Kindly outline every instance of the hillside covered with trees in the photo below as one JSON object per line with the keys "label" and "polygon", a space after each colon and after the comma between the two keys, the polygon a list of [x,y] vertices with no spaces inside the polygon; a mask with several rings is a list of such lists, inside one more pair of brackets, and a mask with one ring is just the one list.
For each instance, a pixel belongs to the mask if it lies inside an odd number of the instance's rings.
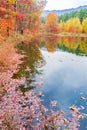
{"label": "hillside covered with trees", "polygon": [[59,17],[59,21],[61,21],[61,20],[65,22],[66,21],[70,19],[71,18],[78,17],[80,20],[81,23],[85,17],[86,19],[87,15],[87,8],[83,8],[85,9],[81,9],[78,11],[73,11],[69,13],[63,14],[65,15],[60,15]]}

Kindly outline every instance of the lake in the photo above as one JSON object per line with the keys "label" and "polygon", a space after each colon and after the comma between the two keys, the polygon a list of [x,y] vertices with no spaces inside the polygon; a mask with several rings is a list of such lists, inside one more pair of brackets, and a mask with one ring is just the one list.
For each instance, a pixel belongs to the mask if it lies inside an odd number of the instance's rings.
{"label": "lake", "polygon": [[[80,105],[85,107],[85,109],[81,112],[87,113],[87,99],[86,101],[87,95],[87,38],[83,38],[61,37],[40,37],[39,39],[33,40],[30,42],[26,41],[19,44],[18,45],[18,52],[25,55],[25,56],[22,60],[24,61],[23,62],[20,66],[19,72],[13,76],[18,78],[23,76],[27,78],[25,85],[20,87],[23,92],[28,91],[31,89],[34,91],[40,90],[43,94],[45,96],[41,97],[44,99],[43,103],[49,108],[50,101],[53,100],[57,100],[58,104],[57,108],[65,110],[68,114],[69,108],[69,106],[73,105],[80,106]],[[86,130],[87,128],[87,119],[82,119],[81,121],[81,125],[79,130]],[[37,85],[35,86],[34,82],[39,81],[40,77],[43,77],[44,83],[44,85],[38,87]],[[31,73],[28,73],[25,71],[26,67],[29,67]],[[80,98],[83,97],[85,98],[85,100]]]}

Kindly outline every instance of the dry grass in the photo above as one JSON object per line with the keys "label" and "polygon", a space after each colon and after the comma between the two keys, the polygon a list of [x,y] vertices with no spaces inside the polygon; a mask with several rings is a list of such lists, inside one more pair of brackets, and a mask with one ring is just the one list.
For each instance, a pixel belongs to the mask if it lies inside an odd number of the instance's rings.
{"label": "dry grass", "polygon": [[14,56],[16,51],[17,50],[13,47],[17,44],[22,42],[20,41],[25,41],[31,39],[32,37],[32,35],[23,34],[25,35],[17,34],[13,35],[15,36],[5,37],[5,38],[1,36],[0,39],[0,66],[7,66],[11,63],[10,62],[12,63],[13,60],[13,64],[15,62],[14,60]]}
{"label": "dry grass", "polygon": [[18,58],[19,60],[18,56],[19,56],[16,52],[16,50],[15,45],[20,41],[16,41],[14,36],[14,38],[12,37],[8,37],[10,38],[7,38],[3,40],[0,41],[0,72],[3,68],[5,70],[10,69],[12,65],[17,64],[18,61],[19,63],[19,61]]}
{"label": "dry grass", "polygon": [[0,66],[9,66],[10,62],[11,64],[12,58],[13,57],[14,57],[15,50],[14,45],[15,44],[6,43],[4,44],[0,44]]}

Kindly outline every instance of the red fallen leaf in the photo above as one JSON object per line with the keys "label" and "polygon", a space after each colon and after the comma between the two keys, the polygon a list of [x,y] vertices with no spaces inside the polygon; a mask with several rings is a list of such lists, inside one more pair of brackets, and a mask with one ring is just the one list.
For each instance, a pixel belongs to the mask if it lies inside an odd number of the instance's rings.
{"label": "red fallen leaf", "polygon": [[40,96],[42,96],[42,93],[40,92],[35,92],[35,95]]}
{"label": "red fallen leaf", "polygon": [[57,105],[57,101],[51,101],[51,106],[53,107]]}
{"label": "red fallen leaf", "polygon": [[65,111],[61,110],[58,112],[61,114],[65,114]]}

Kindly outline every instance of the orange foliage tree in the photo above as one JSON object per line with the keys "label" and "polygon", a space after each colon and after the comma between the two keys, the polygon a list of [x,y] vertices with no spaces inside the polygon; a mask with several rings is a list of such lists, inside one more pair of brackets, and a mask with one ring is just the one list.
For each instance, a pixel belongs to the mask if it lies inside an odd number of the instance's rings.
{"label": "orange foliage tree", "polygon": [[49,13],[47,17],[47,20],[45,25],[46,29],[46,31],[53,32],[57,32],[59,27],[58,24],[58,18],[57,14],[53,13]]}
{"label": "orange foliage tree", "polygon": [[13,32],[14,28],[14,4],[16,0],[0,0],[0,34],[6,36],[4,35],[8,35],[8,36]]}
{"label": "orange foliage tree", "polygon": [[0,34],[3,36],[7,35],[8,36],[12,34],[13,34],[15,22],[13,19],[0,19]]}
{"label": "orange foliage tree", "polygon": [[26,29],[33,30],[33,31],[38,29],[40,21],[40,15],[44,6],[46,2],[45,0],[0,0],[0,34],[5,36],[5,35],[9,36],[14,31],[18,32],[23,34],[23,33]]}

